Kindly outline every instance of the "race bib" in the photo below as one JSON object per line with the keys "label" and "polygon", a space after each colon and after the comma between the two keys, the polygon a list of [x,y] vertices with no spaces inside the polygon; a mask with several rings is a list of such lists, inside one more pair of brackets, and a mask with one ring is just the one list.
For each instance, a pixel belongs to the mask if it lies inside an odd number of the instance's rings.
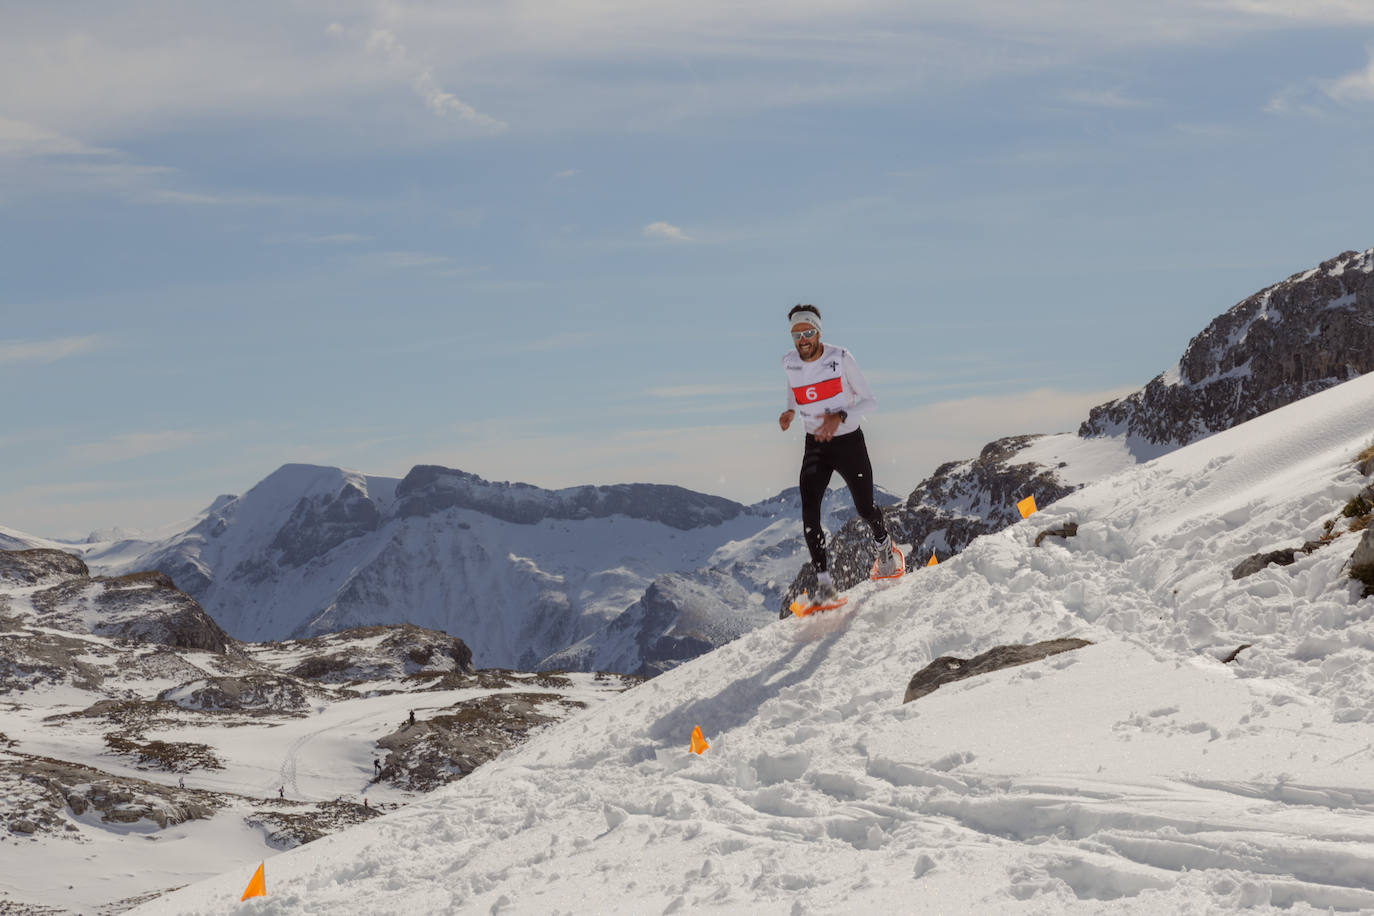
{"label": "race bib", "polygon": [[811,385],[792,388],[795,401],[800,405],[814,403],[826,400],[842,393],[843,388],[841,377],[835,377]]}

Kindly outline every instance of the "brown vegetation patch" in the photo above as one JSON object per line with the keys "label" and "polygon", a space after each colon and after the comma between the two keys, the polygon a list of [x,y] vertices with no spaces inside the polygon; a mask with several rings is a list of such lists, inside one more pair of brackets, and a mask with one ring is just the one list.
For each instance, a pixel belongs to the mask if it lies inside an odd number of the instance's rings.
{"label": "brown vegetation patch", "polygon": [[1374,443],[1363,449],[1358,455],[1356,459],[1357,466],[1361,473],[1367,476],[1374,474]]}
{"label": "brown vegetation patch", "polygon": [[149,585],[158,588],[176,591],[177,589],[172,579],[162,572],[149,570],[131,573],[115,577],[104,577],[98,578],[94,581],[105,583],[107,588],[118,589],[134,588]]}
{"label": "brown vegetation patch", "polygon": [[340,673],[356,667],[358,663],[356,659],[350,656],[340,655],[309,657],[287,673],[296,677],[313,680],[320,680]]}
{"label": "brown vegetation patch", "polygon": [[559,670],[557,671],[536,672],[529,682],[535,685],[551,689],[567,689],[572,687],[573,683],[566,671]]}
{"label": "brown vegetation patch", "polygon": [[1356,518],[1362,516],[1367,516],[1374,511],[1374,505],[1368,492],[1364,491],[1349,500],[1341,512],[1343,518]]}
{"label": "brown vegetation patch", "polygon": [[105,744],[114,753],[135,758],[138,766],[179,773],[186,773],[198,769],[225,769],[209,745],[190,742],[168,742],[157,740],[142,742],[114,733],[105,735]]}
{"label": "brown vegetation patch", "polygon": [[164,723],[169,723],[175,720],[180,709],[175,704],[163,701],[135,699],[106,699],[98,701],[75,715],[87,718],[103,717],[108,722],[122,726],[130,730],[143,730]]}

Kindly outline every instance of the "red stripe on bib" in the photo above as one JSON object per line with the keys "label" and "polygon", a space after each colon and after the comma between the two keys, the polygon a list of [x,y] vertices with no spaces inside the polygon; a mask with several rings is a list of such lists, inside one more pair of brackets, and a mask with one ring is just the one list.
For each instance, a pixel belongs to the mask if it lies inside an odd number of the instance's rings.
{"label": "red stripe on bib", "polygon": [[823,401],[842,393],[843,388],[841,377],[835,377],[808,386],[796,387],[792,389],[794,398],[799,405]]}

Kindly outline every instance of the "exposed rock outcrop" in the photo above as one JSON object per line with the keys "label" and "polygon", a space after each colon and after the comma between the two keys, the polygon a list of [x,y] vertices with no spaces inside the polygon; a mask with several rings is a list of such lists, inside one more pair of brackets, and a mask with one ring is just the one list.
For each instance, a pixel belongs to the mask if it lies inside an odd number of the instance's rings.
{"label": "exposed rock outcrop", "polygon": [[1366,528],[1351,558],[1350,565],[1350,577],[1364,583],[1365,588],[1364,592],[1365,598],[1374,595],[1374,528]]}
{"label": "exposed rock outcrop", "polygon": [[1053,537],[1061,539],[1065,539],[1076,537],[1078,532],[1078,523],[1070,521],[1056,528],[1047,529],[1040,532],[1036,537],[1034,542],[1036,546],[1040,546],[1043,541],[1048,537]]}
{"label": "exposed rock outcrop", "polygon": [[303,714],[310,708],[312,699],[318,700],[299,680],[281,675],[265,674],[255,674],[237,677],[218,677],[199,679],[163,691],[157,696],[158,701],[170,702],[184,708],[208,711],[226,710],[239,711],[257,711],[280,714]]}
{"label": "exposed rock outcrop", "polygon": [[935,659],[913,676],[906,689],[903,703],[910,702],[932,693],[945,684],[1007,668],[1022,665],[1091,644],[1087,639],[1063,638],[1044,641],[1029,645],[997,646],[970,659],[945,656]]}
{"label": "exposed rock outcrop", "polygon": [[75,816],[112,824],[130,824],[146,819],[162,829],[191,820],[212,817],[215,809],[214,797],[166,787],[135,778],[117,776],[77,764],[26,755],[13,755],[0,764],[0,794],[7,802],[0,806],[0,820],[10,831],[29,835],[40,833],[76,833],[76,828],[63,813],[66,808]]}
{"label": "exposed rock outcrop", "polygon": [[268,548],[279,552],[280,563],[289,567],[300,567],[316,557],[323,556],[335,547],[347,541],[376,531],[382,522],[382,514],[374,502],[355,484],[346,482],[337,493],[326,493],[300,499],[287,523],[279,531]]}
{"label": "exposed rock outcrop", "polygon": [[376,743],[388,752],[378,779],[412,790],[428,791],[469,774],[477,767],[526,739],[530,731],[560,717],[545,709],[550,706],[582,706],[576,701],[541,693],[508,693],[477,698],[457,704],[446,712],[407,723]]}
{"label": "exposed rock outcrop", "polygon": [[445,633],[408,624],[352,628],[324,636],[274,643],[267,654],[274,655],[278,652],[294,657],[305,656],[288,670],[292,676],[325,684],[344,684],[357,681],[398,680],[422,671],[474,673],[472,651],[462,639]]}
{"label": "exposed rock outcrop", "polygon": [[1254,574],[1270,565],[1285,566],[1293,564],[1299,555],[1309,553],[1324,545],[1320,542],[1308,542],[1299,548],[1286,548],[1255,554],[1243,560],[1231,570],[1232,580],[1238,580]]}
{"label": "exposed rock outcrop", "polygon": [[71,578],[61,584],[34,593],[31,600],[43,624],[77,632],[212,652],[224,652],[236,644],[192,597],[179,590],[168,576],[159,572],[142,572],[111,578]]}
{"label": "exposed rock outcrop", "polygon": [[63,582],[74,579],[84,579],[89,577],[89,571],[85,563],[78,557],[63,551],[48,549],[26,549],[22,550],[0,550],[0,578],[27,585],[36,585]]}

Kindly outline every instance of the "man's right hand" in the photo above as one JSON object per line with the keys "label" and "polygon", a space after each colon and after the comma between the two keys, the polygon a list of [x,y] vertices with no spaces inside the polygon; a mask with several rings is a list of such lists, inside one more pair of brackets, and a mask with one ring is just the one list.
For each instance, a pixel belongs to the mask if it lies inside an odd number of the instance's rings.
{"label": "man's right hand", "polygon": [[780,428],[784,431],[788,430],[793,419],[795,412],[792,410],[787,410],[782,413],[779,418],[779,422]]}

